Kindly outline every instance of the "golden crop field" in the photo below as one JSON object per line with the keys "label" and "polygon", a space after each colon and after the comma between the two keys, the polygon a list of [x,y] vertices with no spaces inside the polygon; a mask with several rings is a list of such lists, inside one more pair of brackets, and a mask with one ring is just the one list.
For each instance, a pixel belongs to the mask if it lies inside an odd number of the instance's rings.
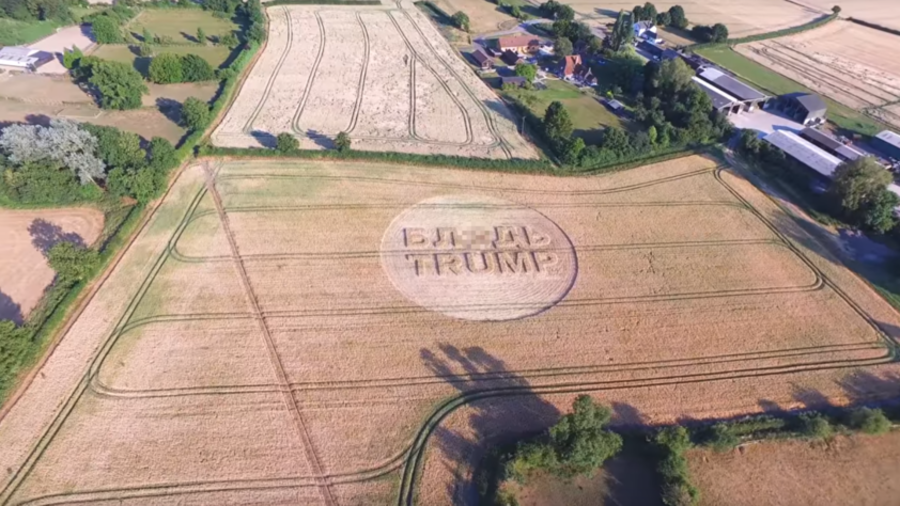
{"label": "golden crop field", "polygon": [[564,178],[348,162],[208,161],[186,169],[34,379],[0,420],[0,504],[303,504],[307,505],[468,504],[471,466],[487,443],[542,429],[557,418],[577,393],[588,392],[613,407],[617,423],[656,423],[799,407],[819,398],[836,403],[877,398],[889,388],[874,380],[896,372],[887,344],[900,316],[865,284],[841,266],[791,218],[745,180],[707,158],[692,156],[604,176]]}

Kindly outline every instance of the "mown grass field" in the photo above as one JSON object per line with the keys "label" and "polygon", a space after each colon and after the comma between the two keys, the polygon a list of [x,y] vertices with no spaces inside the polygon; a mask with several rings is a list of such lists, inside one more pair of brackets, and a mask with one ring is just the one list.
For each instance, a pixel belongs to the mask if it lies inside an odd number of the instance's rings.
{"label": "mown grass field", "polygon": [[[205,46],[195,45],[185,46],[155,46],[156,55],[163,53],[173,53],[178,55],[195,54],[205,59],[216,69],[228,59],[230,51],[227,47],[207,45]],[[120,45],[101,45],[92,55],[105,59],[132,64],[143,76],[147,78],[149,65],[152,58],[139,56],[127,45]]]}
{"label": "mown grass field", "polygon": [[628,129],[632,127],[631,122],[618,116],[610,111],[599,101],[599,97],[591,93],[583,93],[573,85],[559,80],[547,80],[546,89],[538,90],[515,90],[508,93],[528,105],[534,114],[542,118],[548,106],[555,101],[561,102],[567,109],[573,122],[576,135],[583,138],[587,142],[594,141],[602,129],[609,126]]}
{"label": "mown grass field", "polygon": [[198,28],[202,28],[208,37],[220,37],[230,32],[235,32],[239,30],[239,25],[230,19],[216,18],[211,12],[198,9],[145,9],[126,27],[134,36],[140,38],[144,29],[148,29],[155,35],[172,37],[177,43],[196,42],[196,33]]}
{"label": "mown grass field", "polygon": [[[814,91],[757,63],[734,51],[729,47],[714,47],[700,49],[695,52],[711,61],[729,70],[750,83],[764,90],[776,95],[800,91],[804,92],[815,93]],[[828,106],[827,118],[840,128],[873,136],[887,127],[862,114],[827,97],[822,96]]]}

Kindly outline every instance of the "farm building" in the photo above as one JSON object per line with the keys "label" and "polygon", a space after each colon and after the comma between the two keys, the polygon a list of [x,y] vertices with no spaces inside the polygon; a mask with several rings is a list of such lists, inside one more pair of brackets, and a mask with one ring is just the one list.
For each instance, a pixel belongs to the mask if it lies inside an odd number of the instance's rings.
{"label": "farm building", "polygon": [[565,80],[575,81],[587,84],[591,84],[595,79],[589,67],[584,65],[580,55],[571,55],[564,58],[564,60],[560,63],[559,74]]}
{"label": "farm building", "polygon": [[900,135],[894,132],[885,130],[881,132],[872,138],[871,145],[878,150],[887,156],[900,161]]}
{"label": "farm building", "polygon": [[736,113],[740,112],[741,106],[741,101],[736,98],[717,88],[705,81],[695,76],[691,79],[699,85],[702,90],[708,95],[712,102],[714,109],[726,114]]}
{"label": "farm building", "polygon": [[536,37],[528,35],[522,35],[520,36],[506,36],[498,38],[498,47],[503,52],[510,51],[521,54],[530,54],[538,51],[542,43],[540,39]]}
{"label": "farm building", "polygon": [[674,50],[664,48],[648,40],[644,40],[638,43],[637,48],[643,51],[656,60],[662,61],[675,59],[679,57],[679,53]]}
{"label": "farm building", "polygon": [[800,136],[815,145],[845,161],[851,161],[865,156],[864,154],[851,147],[844,144],[834,137],[826,133],[813,128],[807,127],[800,132]]}
{"label": "farm building", "polygon": [[611,99],[613,100],[605,100],[605,104],[611,111],[615,113],[620,114],[625,112],[625,108],[623,104],[617,100]]}
{"label": "farm building", "polygon": [[526,86],[527,81],[524,77],[516,76],[505,76],[501,78],[501,86],[504,87],[510,86],[514,87],[519,88]]}
{"label": "farm building", "polygon": [[502,52],[500,59],[508,65],[514,65],[519,62],[521,58],[519,56],[516,52],[509,50]]}
{"label": "farm building", "polygon": [[725,95],[736,99],[739,103],[740,107],[736,109],[732,108],[731,112],[751,111],[757,108],[762,108],[771,97],[766,95],[716,68],[708,67],[701,67],[698,74],[700,78],[711,85]]}
{"label": "farm building", "polygon": [[635,38],[643,38],[651,40],[656,40],[657,36],[657,28],[652,22],[648,21],[639,21],[633,25],[634,34]]}
{"label": "farm building", "polygon": [[819,95],[798,92],[780,96],[776,106],[777,108],[796,121],[806,126],[825,122],[827,106],[823,99]]}
{"label": "farm building", "polygon": [[33,71],[45,63],[49,62],[53,59],[53,55],[42,51],[22,46],[8,46],[0,49],[0,66],[5,66],[23,70]]}
{"label": "farm building", "polygon": [[493,68],[493,59],[480,48],[478,48],[469,54],[475,62],[481,69],[486,70]]}

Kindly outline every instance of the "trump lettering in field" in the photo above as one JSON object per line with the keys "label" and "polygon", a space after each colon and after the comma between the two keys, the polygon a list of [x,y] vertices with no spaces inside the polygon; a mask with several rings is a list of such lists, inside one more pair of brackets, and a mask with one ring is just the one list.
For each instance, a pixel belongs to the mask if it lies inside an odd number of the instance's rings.
{"label": "trump lettering in field", "polygon": [[506,320],[527,317],[543,311],[562,300],[573,284],[577,273],[577,263],[574,248],[565,233],[549,218],[526,206],[494,198],[467,196],[444,196],[426,200],[404,211],[391,223],[382,240],[381,257],[384,270],[396,288],[415,304],[457,318],[472,320]]}

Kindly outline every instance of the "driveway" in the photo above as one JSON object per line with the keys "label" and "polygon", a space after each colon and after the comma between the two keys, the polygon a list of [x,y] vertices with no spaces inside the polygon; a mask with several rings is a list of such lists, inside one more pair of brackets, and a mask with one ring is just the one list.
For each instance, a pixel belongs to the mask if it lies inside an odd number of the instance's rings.
{"label": "driveway", "polygon": [[47,63],[38,68],[37,74],[63,74],[68,71],[62,65],[61,60],[63,51],[71,49],[74,46],[86,52],[86,50],[95,44],[89,25],[77,25],[60,29],[55,33],[30,45],[30,48],[39,50],[56,55],[56,60]]}
{"label": "driveway", "polygon": [[743,129],[747,128],[763,132],[764,134],[768,134],[778,130],[789,130],[796,133],[805,128],[800,124],[786,117],[764,110],[757,110],[749,113],[745,112],[730,115],[729,119],[735,127]]}

